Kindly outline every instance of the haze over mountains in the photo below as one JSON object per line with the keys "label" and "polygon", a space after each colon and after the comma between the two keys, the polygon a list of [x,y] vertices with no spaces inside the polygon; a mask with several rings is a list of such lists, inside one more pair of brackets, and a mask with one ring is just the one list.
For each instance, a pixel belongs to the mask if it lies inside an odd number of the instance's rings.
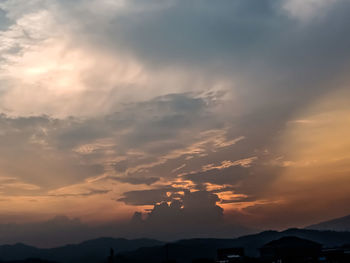
{"label": "haze over mountains", "polygon": [[112,238],[100,238],[98,239],[90,240],[74,245],[70,245],[49,249],[42,249],[20,243],[12,245],[4,245],[0,246],[0,259],[8,261],[17,260],[21,260],[29,258],[38,258],[46,260],[62,262],[99,262],[104,259],[109,255],[109,250],[111,247],[116,248],[118,252],[134,250],[143,247],[147,247],[160,245],[164,242],[150,239],[140,239],[130,240],[119,238],[118,239]]}
{"label": "haze over mountains", "polygon": [[[39,258],[44,260],[65,263],[76,263],[83,262],[88,263],[103,262],[108,256],[112,247],[115,251],[118,262],[160,262],[164,261],[165,245],[166,243],[169,255],[179,262],[189,262],[193,259],[202,257],[209,258],[215,258],[217,249],[231,247],[244,247],[247,256],[255,257],[259,256],[259,248],[271,241],[284,237],[293,236],[318,242],[325,247],[332,247],[350,244],[350,235],[349,228],[350,216],[343,217],[312,225],[304,229],[290,229],[283,231],[267,231],[235,238],[201,238],[184,239],[168,243],[154,239],[130,239],[106,237],[80,242],[84,237],[95,236],[102,232],[115,236],[118,232],[116,228],[101,227],[91,228],[76,219],[70,219],[62,215],[51,220],[41,223],[22,225],[1,225],[0,230],[2,243],[13,234],[12,241],[13,245],[0,245],[0,260],[6,261],[21,260],[32,258]],[[56,243],[63,243],[65,239],[75,243],[51,248],[39,248],[21,243],[15,243],[22,237],[24,241],[32,241],[43,242],[50,239],[57,239]]]}
{"label": "haze over mountains", "polygon": [[[163,227],[163,232],[158,230],[162,228],[161,225],[152,224],[152,222],[146,222],[133,219],[127,224],[113,223],[96,226],[90,226],[82,222],[78,219],[71,219],[65,216],[58,216],[54,218],[43,222],[22,224],[0,224],[0,244],[13,244],[20,242],[25,244],[42,248],[49,248],[62,246],[73,243],[77,243],[101,237],[122,237],[130,239],[144,238],[145,237],[169,242],[176,240],[194,238],[235,238],[246,235],[257,233],[268,229],[252,229],[235,224],[229,225],[218,225],[215,229],[211,229],[210,233],[201,233],[205,226],[199,226],[196,228],[181,227],[180,225],[171,228]],[[321,230],[346,231],[350,231],[350,215],[344,217],[308,226],[306,229]]]}
{"label": "haze over mountains", "polygon": [[[182,223],[176,222],[176,218],[171,218],[171,214],[164,218],[155,215],[151,220],[143,220],[134,217],[128,222],[114,222],[98,225],[88,225],[78,219],[71,219],[65,216],[57,216],[49,220],[42,222],[19,224],[0,224],[0,244],[13,244],[19,242],[29,245],[44,248],[49,248],[66,245],[72,243],[79,243],[88,240],[103,237],[122,237],[131,239],[144,238],[144,237],[167,241],[172,241],[187,238],[208,238],[212,237],[221,238],[233,238],[258,232],[259,230],[252,229],[233,223],[229,224],[218,221],[216,225],[209,224],[205,222],[197,223]],[[169,227],[161,221],[172,220],[173,226]]]}
{"label": "haze over mountains", "polygon": [[327,221],[321,222],[307,227],[307,229],[324,230],[344,231],[350,231],[350,215],[334,219]]}

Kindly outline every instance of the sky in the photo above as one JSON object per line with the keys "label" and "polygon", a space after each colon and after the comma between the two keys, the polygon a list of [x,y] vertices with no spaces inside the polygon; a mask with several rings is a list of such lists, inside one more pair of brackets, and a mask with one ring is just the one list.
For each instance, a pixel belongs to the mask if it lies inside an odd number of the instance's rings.
{"label": "sky", "polygon": [[[300,227],[349,214],[350,190],[350,90],[349,85],[350,47],[350,0],[96,0],[1,0],[0,5],[0,191],[0,243],[22,241],[41,246],[50,246],[95,236],[112,234],[131,238],[144,236],[164,239],[204,236],[229,237],[258,230]],[[62,236],[62,229],[69,229],[70,235],[48,240],[54,231]]]}

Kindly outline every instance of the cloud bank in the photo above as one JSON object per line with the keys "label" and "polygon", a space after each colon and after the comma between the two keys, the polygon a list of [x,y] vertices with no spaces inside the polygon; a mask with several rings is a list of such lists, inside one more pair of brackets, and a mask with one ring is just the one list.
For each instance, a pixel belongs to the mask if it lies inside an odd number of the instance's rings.
{"label": "cloud bank", "polygon": [[280,228],[306,225],[345,214],[349,197],[348,181],[349,159],[346,136],[348,132],[349,38],[348,30],[350,3],[345,0],[320,1],[278,0],[224,0],[219,2],[191,0],[142,1],[104,0],[55,1],[41,0],[4,0],[0,4],[0,186],[2,222],[34,222],[50,218],[58,213],[80,218],[84,224],[126,223],[132,218],[141,234],[149,225],[157,233],[170,238],[175,236],[163,230],[174,221],[183,223],[183,234],[197,224],[192,221],[198,219],[190,213],[204,214],[209,221],[192,233],[207,235],[226,232],[215,227],[220,224],[233,228],[244,223],[253,228]]}

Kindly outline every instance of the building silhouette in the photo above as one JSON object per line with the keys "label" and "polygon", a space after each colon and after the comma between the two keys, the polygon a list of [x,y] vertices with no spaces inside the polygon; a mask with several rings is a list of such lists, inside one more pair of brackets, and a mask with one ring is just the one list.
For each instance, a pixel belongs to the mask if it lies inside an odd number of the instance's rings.
{"label": "building silhouette", "polygon": [[321,254],[322,254],[320,258],[320,262],[333,263],[349,263],[350,261],[350,245],[343,245],[345,246],[335,248],[331,248],[323,249]]}
{"label": "building silhouette", "polygon": [[322,245],[318,243],[308,240],[292,236],[288,237],[284,237],[280,239],[272,241],[266,244],[260,249],[261,259],[263,262],[280,263],[311,263],[318,262],[321,252]]}
{"label": "building silhouette", "polygon": [[245,254],[244,253],[244,248],[225,248],[223,249],[218,249],[217,254],[217,263],[230,263],[243,262]]}

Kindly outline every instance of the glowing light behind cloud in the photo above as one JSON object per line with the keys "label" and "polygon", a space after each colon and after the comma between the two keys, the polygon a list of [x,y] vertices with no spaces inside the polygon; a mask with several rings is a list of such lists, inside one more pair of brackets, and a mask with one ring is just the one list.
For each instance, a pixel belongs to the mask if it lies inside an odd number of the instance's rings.
{"label": "glowing light behind cloud", "polygon": [[[328,203],[347,200],[349,163],[349,94],[345,91],[336,91],[328,82],[344,78],[348,60],[348,14],[343,14],[350,6],[343,0],[327,0],[231,1],[195,1],[81,0],[77,1],[9,0],[0,3],[7,22],[0,29],[0,112],[0,177],[1,213],[9,214],[12,220],[22,212],[32,219],[48,218],[57,212],[83,218],[88,222],[128,220],[134,211],[150,212],[153,205],[198,195],[203,200],[211,200],[211,208],[221,206],[229,219],[241,216],[243,222],[252,217],[251,224],[280,221],[282,226],[296,226],[282,216],[291,209],[296,212],[299,226],[307,221],[302,201],[308,199],[315,217],[338,215],[345,205],[326,213],[319,194],[325,194]],[[154,203],[137,199],[153,192],[161,193]],[[338,192],[326,188],[330,185],[342,189]]]}

